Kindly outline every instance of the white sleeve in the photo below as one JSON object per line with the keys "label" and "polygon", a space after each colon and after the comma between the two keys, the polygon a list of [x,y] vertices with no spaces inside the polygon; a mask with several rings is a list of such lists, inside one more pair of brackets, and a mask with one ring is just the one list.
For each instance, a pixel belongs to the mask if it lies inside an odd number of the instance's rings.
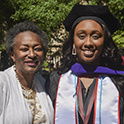
{"label": "white sleeve", "polygon": [[4,122],[5,111],[5,107],[7,103],[7,97],[9,93],[9,88],[7,88],[7,79],[4,72],[0,72],[0,123],[3,124]]}

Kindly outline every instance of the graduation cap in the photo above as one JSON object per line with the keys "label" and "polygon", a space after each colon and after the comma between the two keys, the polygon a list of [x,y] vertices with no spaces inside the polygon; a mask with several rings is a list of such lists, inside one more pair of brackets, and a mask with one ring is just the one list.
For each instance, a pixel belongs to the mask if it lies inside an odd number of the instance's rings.
{"label": "graduation cap", "polygon": [[75,4],[74,6],[68,15],[63,22],[64,25],[66,30],[68,31],[72,30],[70,29],[79,23],[79,22],[83,20],[90,19],[97,21],[98,23],[106,25],[106,26],[109,30],[111,33],[112,34],[121,27],[121,23],[119,21],[110,11],[107,5],[104,6],[100,5],[87,5]]}

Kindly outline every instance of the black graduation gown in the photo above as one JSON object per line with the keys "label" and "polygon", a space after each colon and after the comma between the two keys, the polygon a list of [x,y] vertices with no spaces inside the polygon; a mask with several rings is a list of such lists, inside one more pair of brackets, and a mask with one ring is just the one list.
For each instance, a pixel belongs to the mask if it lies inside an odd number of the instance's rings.
{"label": "black graduation gown", "polygon": [[[60,75],[56,72],[52,72],[49,76],[49,79],[47,76],[46,83],[46,90],[47,92],[50,96],[52,100],[53,104],[53,106],[55,105],[55,101],[57,88],[59,80]],[[87,94],[85,94],[85,88],[82,84],[82,93],[84,104],[84,110],[86,113],[89,102],[90,99],[94,88],[96,83],[96,81],[94,81],[88,89]],[[120,98],[120,124],[124,124],[124,113],[123,100],[124,99]],[[92,124],[93,122],[94,107],[94,103],[93,105],[90,116],[88,124]],[[79,123],[82,124],[83,124],[82,118],[80,117],[80,113],[79,116]],[[113,81],[113,78],[112,79]]]}

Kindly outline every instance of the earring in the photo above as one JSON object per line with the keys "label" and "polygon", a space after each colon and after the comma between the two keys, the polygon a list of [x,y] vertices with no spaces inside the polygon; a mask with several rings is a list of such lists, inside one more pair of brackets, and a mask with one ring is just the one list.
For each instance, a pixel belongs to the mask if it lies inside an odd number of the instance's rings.
{"label": "earring", "polygon": [[72,55],[76,56],[76,50],[74,46],[73,45],[72,51]]}

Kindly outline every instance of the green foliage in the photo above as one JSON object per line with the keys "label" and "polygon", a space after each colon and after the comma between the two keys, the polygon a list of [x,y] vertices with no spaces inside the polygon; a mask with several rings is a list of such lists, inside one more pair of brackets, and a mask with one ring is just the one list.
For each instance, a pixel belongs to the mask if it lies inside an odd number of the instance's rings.
{"label": "green foliage", "polygon": [[45,61],[44,60],[43,67],[46,68],[48,67],[48,63]]}
{"label": "green foliage", "polygon": [[113,39],[116,43],[118,47],[123,48],[124,48],[124,31],[122,32],[121,33],[114,36]]}
{"label": "green foliage", "polygon": [[3,43],[4,44],[0,44],[0,51],[5,50],[5,44]]}
{"label": "green foliage", "polygon": [[[42,30],[44,30],[48,35],[50,39],[52,35],[53,37],[52,33],[56,33],[56,30],[60,28],[61,25],[63,20],[69,12],[74,4],[77,3],[78,0],[71,0],[68,2],[65,0],[34,0],[19,0],[15,2],[13,7],[14,7],[16,11],[15,12],[11,17],[14,21],[28,20],[32,21],[32,20],[40,26]],[[11,1],[12,3],[12,0]]]}
{"label": "green foliage", "polygon": [[116,0],[112,1],[114,0],[109,0],[109,2],[107,4],[114,15],[119,19],[123,26],[123,31],[124,29],[124,1],[120,0]]}
{"label": "green foliage", "polygon": [[2,49],[3,51],[5,49],[4,38],[5,34],[7,29],[13,25],[12,20],[10,18],[11,14],[15,11],[14,10],[9,1],[7,0],[1,0],[0,3],[0,53]]}
{"label": "green foliage", "polygon": [[119,31],[115,32],[114,36],[113,34],[113,39],[117,45],[119,49],[120,48],[124,48],[124,1],[122,0],[92,0],[88,3],[94,5],[101,5],[105,4],[108,5],[108,6],[113,14],[119,19],[122,25],[122,27]]}

